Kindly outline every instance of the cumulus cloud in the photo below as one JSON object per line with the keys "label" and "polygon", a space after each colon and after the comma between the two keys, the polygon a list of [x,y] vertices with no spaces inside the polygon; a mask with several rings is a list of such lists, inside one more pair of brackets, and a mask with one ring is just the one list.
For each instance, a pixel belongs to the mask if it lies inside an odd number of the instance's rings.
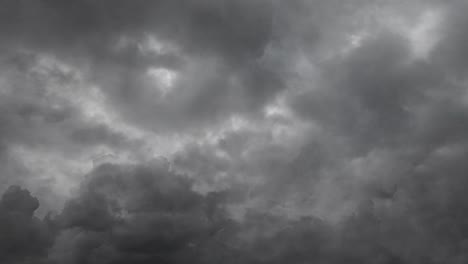
{"label": "cumulus cloud", "polygon": [[465,202],[468,105],[465,54],[467,4],[462,1],[435,1],[243,0],[73,1],[43,0],[21,1],[6,0],[0,2],[0,193],[0,262],[11,263],[274,263],[465,263],[467,245],[466,206]]}
{"label": "cumulus cloud", "polygon": [[2,235],[0,241],[1,246],[0,257],[5,263],[45,263],[48,247],[52,246],[55,229],[54,225],[48,218],[40,219],[33,215],[39,206],[39,202],[37,198],[32,197],[28,191],[17,186],[10,186],[4,193],[0,202],[0,227]]}
{"label": "cumulus cloud", "polygon": [[[104,164],[94,170],[81,188],[77,197],[67,201],[63,210],[57,218],[62,231],[51,253],[52,259],[58,263],[123,263],[128,262],[145,263],[157,261],[174,262],[187,261],[191,258],[196,261],[195,250],[218,231],[221,224],[229,220],[224,215],[222,206],[216,198],[216,193],[201,195],[192,190],[192,185],[189,179],[171,172],[165,164],[142,166],[125,166]],[[61,246],[60,241],[67,241],[67,244]]]}

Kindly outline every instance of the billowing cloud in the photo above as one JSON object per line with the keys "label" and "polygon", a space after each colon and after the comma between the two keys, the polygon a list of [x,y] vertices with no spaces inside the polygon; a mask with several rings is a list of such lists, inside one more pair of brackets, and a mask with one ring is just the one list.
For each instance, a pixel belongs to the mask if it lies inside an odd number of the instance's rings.
{"label": "billowing cloud", "polygon": [[[104,164],[93,171],[80,190],[78,196],[66,202],[64,209],[57,218],[62,230],[57,243],[52,250],[51,257],[58,263],[121,263],[128,262],[145,263],[157,261],[177,262],[179,258],[187,260],[193,258],[197,247],[205,242],[218,232],[224,222],[228,221],[215,193],[201,195],[192,190],[192,185],[189,179],[171,172],[166,164],[155,164],[147,166],[124,166]],[[63,246],[60,241],[70,241]]]}
{"label": "billowing cloud", "polygon": [[465,196],[468,118],[467,68],[465,44],[468,6],[462,1],[237,0],[77,1],[41,0],[21,1],[0,1],[0,186],[0,263],[84,264],[91,263],[375,263],[465,263],[468,234]]}
{"label": "billowing cloud", "polygon": [[52,245],[55,234],[55,227],[48,217],[41,220],[33,215],[39,206],[39,202],[37,198],[32,197],[28,191],[17,186],[11,186],[4,193],[0,202],[0,227],[2,235],[0,239],[1,250],[0,251],[0,258],[7,263],[46,263],[47,254],[48,248]]}

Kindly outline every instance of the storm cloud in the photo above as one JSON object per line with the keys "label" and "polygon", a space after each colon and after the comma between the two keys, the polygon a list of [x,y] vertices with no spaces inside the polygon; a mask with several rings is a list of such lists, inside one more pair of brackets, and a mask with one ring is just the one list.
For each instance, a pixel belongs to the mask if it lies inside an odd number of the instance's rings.
{"label": "storm cloud", "polygon": [[36,198],[32,197],[28,191],[17,186],[10,186],[3,195],[0,204],[0,227],[2,235],[0,241],[1,246],[0,257],[5,263],[45,263],[48,248],[52,245],[55,234],[55,228],[50,218],[40,219],[34,216],[34,212],[39,206],[39,202]]}
{"label": "storm cloud", "polygon": [[154,1],[104,0],[40,0],[22,1],[0,0],[0,170],[0,263],[88,264],[99,263],[296,263],[459,264],[468,262],[468,207],[464,190],[468,184],[466,160],[468,152],[468,109],[466,44],[468,6],[464,1],[264,0],[158,0]]}

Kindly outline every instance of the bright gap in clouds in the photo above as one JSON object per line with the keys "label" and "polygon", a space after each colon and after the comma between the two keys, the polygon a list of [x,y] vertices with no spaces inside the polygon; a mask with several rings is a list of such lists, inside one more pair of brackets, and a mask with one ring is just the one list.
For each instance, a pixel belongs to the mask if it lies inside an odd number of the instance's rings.
{"label": "bright gap in clouds", "polygon": [[411,17],[403,16],[394,10],[393,12],[385,12],[381,14],[381,17],[378,17],[383,27],[394,31],[407,37],[410,43],[410,45],[414,58],[419,59],[426,59],[431,50],[437,43],[439,36],[438,27],[441,25],[444,12],[441,8],[432,7],[423,10],[415,17]]}
{"label": "bright gap in clouds", "polygon": [[164,68],[152,68],[154,67],[147,69],[147,74],[150,77],[154,87],[150,87],[150,89],[153,88],[157,89],[162,97],[164,97],[171,93],[174,87],[175,83],[177,79],[177,73],[174,71]]}
{"label": "bright gap in clouds", "polygon": [[411,42],[412,48],[415,56],[419,58],[427,58],[428,55],[433,47],[437,44],[438,38],[438,34],[437,27],[441,24],[442,18],[442,12],[439,10],[434,10],[430,9],[432,10],[427,10],[419,17],[418,21],[414,27],[409,29],[409,38]]}
{"label": "bright gap in clouds", "polygon": [[138,43],[138,47],[141,52],[146,55],[148,54],[152,54],[161,55],[175,53],[179,50],[178,49],[173,43],[169,43],[161,39],[154,35],[150,34],[146,34],[146,35],[143,39],[143,40]]}
{"label": "bright gap in clouds", "polygon": [[341,49],[338,55],[346,55],[362,45],[365,40],[383,29],[393,31],[404,36],[408,39],[412,53],[415,59],[427,59],[428,55],[439,40],[440,35],[439,28],[443,21],[444,11],[442,8],[431,7],[421,11],[414,17],[408,17],[408,14],[404,15],[397,10],[377,9],[370,11],[372,19],[359,23],[361,25],[357,31],[347,34],[347,43]]}

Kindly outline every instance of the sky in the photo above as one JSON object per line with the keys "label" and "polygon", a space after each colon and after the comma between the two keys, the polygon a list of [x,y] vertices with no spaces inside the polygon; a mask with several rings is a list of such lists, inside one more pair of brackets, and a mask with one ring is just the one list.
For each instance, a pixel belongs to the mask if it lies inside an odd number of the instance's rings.
{"label": "sky", "polygon": [[135,264],[158,263],[243,264],[308,263],[331,264],[457,264],[468,263],[468,203],[464,192],[468,184],[468,47],[468,2],[459,0],[70,0],[0,0],[0,262],[8,264]]}

